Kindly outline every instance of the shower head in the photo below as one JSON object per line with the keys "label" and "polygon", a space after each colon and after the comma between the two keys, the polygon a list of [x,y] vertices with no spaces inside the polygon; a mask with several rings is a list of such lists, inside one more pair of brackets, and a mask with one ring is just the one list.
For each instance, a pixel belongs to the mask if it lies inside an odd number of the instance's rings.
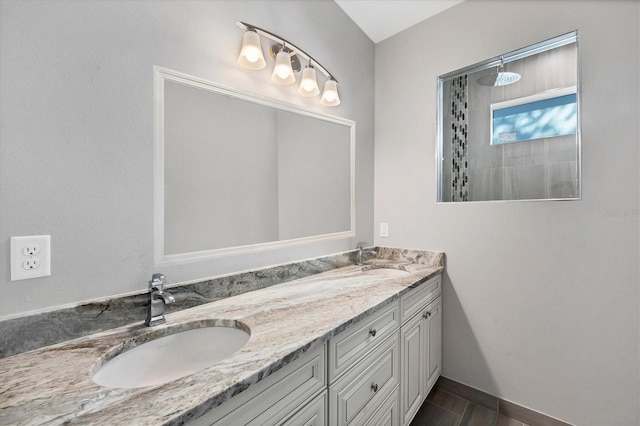
{"label": "shower head", "polygon": [[477,80],[478,84],[486,86],[504,86],[512,84],[520,80],[521,78],[520,74],[513,72],[506,72],[504,66],[503,57],[500,58],[500,63],[497,67],[495,72],[482,77]]}

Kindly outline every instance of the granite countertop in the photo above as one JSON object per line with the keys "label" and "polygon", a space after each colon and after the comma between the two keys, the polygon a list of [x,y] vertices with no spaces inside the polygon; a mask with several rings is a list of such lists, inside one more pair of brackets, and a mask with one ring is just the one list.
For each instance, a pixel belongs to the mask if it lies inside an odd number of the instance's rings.
{"label": "granite countertop", "polygon": [[[403,292],[424,282],[444,270],[444,253],[404,251],[397,250],[385,259],[374,259],[361,266],[348,266],[176,312],[167,315],[167,324],[148,328],[141,322],[8,357],[0,360],[0,424],[23,425],[48,424],[96,424],[177,425],[198,417],[310,350],[322,344],[351,324],[397,299]],[[208,368],[166,384],[133,389],[116,389],[99,386],[90,379],[97,361],[108,351],[132,339],[144,340],[149,333],[160,333],[193,321],[226,324],[236,321],[249,328],[252,335],[246,345],[232,356]],[[406,276],[386,276],[363,273],[364,268],[393,267],[407,270]]]}

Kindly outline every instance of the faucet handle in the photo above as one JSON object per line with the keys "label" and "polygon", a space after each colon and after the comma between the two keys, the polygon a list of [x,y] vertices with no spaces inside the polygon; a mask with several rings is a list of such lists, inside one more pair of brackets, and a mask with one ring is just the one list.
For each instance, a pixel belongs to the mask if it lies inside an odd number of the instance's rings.
{"label": "faucet handle", "polygon": [[159,290],[163,290],[163,289],[166,279],[165,275],[161,273],[154,273],[150,282],[149,280],[149,288],[151,289],[155,288]]}
{"label": "faucet handle", "polygon": [[356,249],[361,250],[359,249],[363,249],[365,246],[369,245],[368,243],[364,242],[360,242],[359,244],[358,242]]}

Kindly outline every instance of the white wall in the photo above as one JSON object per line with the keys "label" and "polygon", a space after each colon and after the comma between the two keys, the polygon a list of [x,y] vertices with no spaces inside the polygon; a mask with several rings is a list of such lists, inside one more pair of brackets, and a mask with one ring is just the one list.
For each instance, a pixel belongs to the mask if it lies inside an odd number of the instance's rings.
{"label": "white wall", "polygon": [[[333,1],[103,1],[1,1],[0,8],[0,319],[84,300],[146,289],[151,272],[164,272],[172,283],[353,249],[358,241],[372,241],[374,45]],[[356,208],[357,238],[323,243],[160,268],[153,266],[153,64],[294,104],[314,111],[342,116],[357,121]],[[284,87],[270,83],[270,68],[255,72],[242,69],[236,63],[243,32],[234,25],[239,20],[263,27],[291,40],[319,60],[340,82],[341,106],[333,108],[322,107],[318,100],[298,96],[295,86]],[[51,234],[52,277],[10,282],[9,241],[10,236]]]}
{"label": "white wall", "polygon": [[[390,238],[375,238],[378,244],[400,247],[444,250],[447,254],[447,272],[443,292],[443,375],[576,425],[640,425],[639,324],[639,136],[639,70],[640,2],[632,1],[480,1],[467,1],[376,45],[376,79],[375,222],[389,222]],[[582,91],[582,201],[569,202],[539,202],[436,204],[436,77],[473,63],[579,28],[580,32]]]}

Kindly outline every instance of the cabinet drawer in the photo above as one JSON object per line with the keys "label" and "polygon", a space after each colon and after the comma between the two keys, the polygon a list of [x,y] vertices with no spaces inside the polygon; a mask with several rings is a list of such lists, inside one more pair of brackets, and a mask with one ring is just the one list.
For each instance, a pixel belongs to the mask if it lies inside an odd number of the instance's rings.
{"label": "cabinet drawer", "polygon": [[361,425],[371,418],[388,396],[397,390],[399,374],[399,346],[398,333],[395,333],[367,355],[356,365],[332,385],[329,389],[329,406],[330,412],[329,423],[336,426]]}
{"label": "cabinet drawer", "polygon": [[326,426],[327,424],[326,418],[327,404],[327,392],[326,390],[306,405],[298,412],[281,425],[283,426]]}
{"label": "cabinet drawer", "polygon": [[351,326],[341,333],[332,338],[329,342],[329,381],[333,382],[351,366],[363,356],[387,337],[393,334],[399,329],[398,306],[398,302],[392,302],[387,306]]}
{"label": "cabinet drawer", "polygon": [[380,408],[365,424],[365,426],[399,426],[399,406],[398,389],[390,395]]}
{"label": "cabinet drawer", "polygon": [[227,401],[194,421],[190,425],[258,425],[263,426],[280,424],[326,387],[326,367],[325,346],[323,345],[286,366]]}
{"label": "cabinet drawer", "polygon": [[440,274],[430,279],[416,288],[404,294],[400,300],[400,306],[401,322],[403,323],[419,312],[431,301],[441,294],[441,276]]}

